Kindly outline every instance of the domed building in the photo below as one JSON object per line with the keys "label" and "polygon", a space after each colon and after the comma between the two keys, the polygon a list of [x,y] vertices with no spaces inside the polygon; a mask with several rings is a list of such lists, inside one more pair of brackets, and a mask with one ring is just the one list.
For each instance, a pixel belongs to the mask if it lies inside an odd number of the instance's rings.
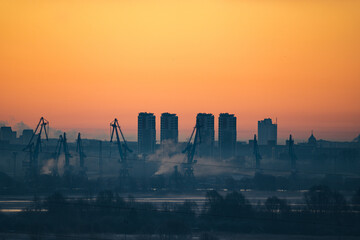
{"label": "domed building", "polygon": [[312,130],[311,135],[308,139],[308,145],[315,146],[317,145],[317,139],[314,137],[313,132]]}

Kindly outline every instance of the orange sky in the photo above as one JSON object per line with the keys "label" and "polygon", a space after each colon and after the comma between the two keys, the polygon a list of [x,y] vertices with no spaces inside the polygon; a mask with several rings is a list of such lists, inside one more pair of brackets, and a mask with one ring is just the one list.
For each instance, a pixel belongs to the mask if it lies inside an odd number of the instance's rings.
{"label": "orange sky", "polygon": [[136,140],[137,113],[141,111],[155,112],[158,126],[161,112],[167,111],[179,114],[179,128],[184,139],[194,124],[194,119],[197,112],[211,112],[217,117],[220,112],[236,113],[238,120],[238,140],[248,139],[256,132],[257,121],[266,117],[278,118],[280,138],[285,138],[291,131],[298,140],[307,137],[312,129],[319,138],[350,140],[360,133],[360,1],[305,0],[301,1],[279,0],[206,0],[181,0],[64,1],[19,1],[0,1],[0,77],[1,83],[0,106],[0,120],[11,122],[23,121],[33,127],[41,116],[48,119],[53,127],[64,130],[71,129],[80,129],[91,137],[91,129],[105,130],[107,135],[109,123],[116,115],[128,137]]}

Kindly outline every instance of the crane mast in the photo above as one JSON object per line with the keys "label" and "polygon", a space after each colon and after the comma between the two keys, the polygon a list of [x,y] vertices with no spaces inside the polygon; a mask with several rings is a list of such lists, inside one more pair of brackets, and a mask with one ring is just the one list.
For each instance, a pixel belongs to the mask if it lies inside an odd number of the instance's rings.
{"label": "crane mast", "polygon": [[84,160],[86,157],[86,156],[83,150],[83,146],[82,142],[81,135],[82,134],[78,133],[77,143],[76,152],[80,153],[79,154],[80,164],[80,174],[82,175],[86,175],[86,170],[84,164]]}
{"label": "crane mast", "polygon": [[197,145],[201,143],[200,134],[200,129],[201,127],[199,122],[197,119],[196,123],[186,147],[183,151],[183,153],[186,153],[186,161],[183,165],[185,179],[191,179],[194,177],[193,170],[193,165],[198,161],[194,160],[194,157],[196,150]]}
{"label": "crane mast", "polygon": [[48,140],[48,131],[49,123],[45,118],[41,117],[30,140],[26,147],[22,150],[30,152],[29,153],[30,157],[28,164],[28,174],[32,175],[34,177],[38,175],[39,173],[39,164],[38,162],[39,152],[42,152],[41,139],[42,133],[44,132],[47,142]]}
{"label": "crane mast", "polygon": [[70,168],[70,158],[72,157],[70,153],[69,154],[69,150],[67,142],[66,133],[63,133],[63,135],[60,135],[58,140],[54,154],[55,164],[54,168],[52,170],[52,175],[54,176],[58,176],[58,161],[62,150],[65,156],[64,174],[69,174]]}
{"label": "crane mast", "polygon": [[64,133],[63,136],[63,149],[65,156],[65,171],[69,171],[70,163],[70,158],[72,157],[70,153],[69,154],[69,150],[67,142],[66,133]]}
{"label": "crane mast", "polygon": [[[111,130],[111,135],[110,142],[113,142],[114,136],[114,132],[116,136],[116,140],[118,151],[120,156],[119,163],[121,163],[121,167],[120,174],[121,177],[127,177],[129,176],[127,158],[127,152],[133,152],[128,146],[117,119],[116,117],[110,124]],[[121,135],[121,140],[120,138]],[[121,142],[122,139],[122,144]]]}
{"label": "crane mast", "polygon": [[55,163],[54,166],[52,170],[52,174],[53,176],[57,176],[59,175],[58,170],[58,162],[61,152],[62,145],[63,143],[63,139],[62,135],[60,135],[55,149],[54,156]]}

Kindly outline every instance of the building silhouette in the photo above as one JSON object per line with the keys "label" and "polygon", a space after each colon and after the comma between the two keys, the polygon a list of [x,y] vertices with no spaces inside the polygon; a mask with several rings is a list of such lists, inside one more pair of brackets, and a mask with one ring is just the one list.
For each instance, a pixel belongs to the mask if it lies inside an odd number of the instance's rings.
{"label": "building silhouette", "polygon": [[11,143],[13,143],[16,139],[17,132],[16,131],[12,131],[12,128],[10,127],[4,126],[0,128],[0,140],[3,141]]}
{"label": "building silhouette", "polygon": [[214,115],[212,114],[202,113],[198,113],[197,116],[197,121],[200,125],[200,139],[199,150],[198,152],[200,156],[212,156],[213,154],[214,138]]}
{"label": "building silhouette", "polygon": [[19,137],[19,141],[20,143],[25,145],[28,144],[34,132],[32,129],[25,129],[22,131],[22,135]]}
{"label": "building silhouette", "polygon": [[149,154],[154,153],[155,149],[156,139],[155,116],[153,113],[152,113],[142,112],[138,114],[138,153],[141,154]]}
{"label": "building silhouette", "polygon": [[317,140],[313,134],[313,130],[311,133],[311,135],[308,139],[308,145],[315,147],[316,147],[317,143]]}
{"label": "building silhouette", "polygon": [[259,123],[258,124],[258,144],[261,145],[276,145],[277,143],[277,126],[276,122],[275,124],[272,123],[272,119],[268,118],[257,122]]}
{"label": "building silhouette", "polygon": [[235,156],[236,146],[236,140],[237,136],[236,127],[236,118],[234,114],[222,113],[219,116],[219,141],[220,159],[227,159]]}
{"label": "building silhouette", "polygon": [[175,114],[166,113],[162,113],[161,118],[161,123],[160,142],[162,143],[165,141],[171,140],[174,143],[178,143],[178,116]]}

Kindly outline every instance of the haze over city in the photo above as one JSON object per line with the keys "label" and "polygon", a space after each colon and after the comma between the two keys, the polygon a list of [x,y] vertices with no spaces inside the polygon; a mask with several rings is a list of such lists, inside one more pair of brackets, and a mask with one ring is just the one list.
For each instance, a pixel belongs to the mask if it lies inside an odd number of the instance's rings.
{"label": "haze over city", "polygon": [[306,140],[313,129],[320,138],[335,140],[351,141],[360,131],[360,100],[358,92],[360,88],[360,59],[359,2],[355,1],[257,1],[193,1],[189,2],[169,1],[111,1],[104,3],[92,1],[85,4],[81,1],[40,1],[35,4],[25,1],[8,1],[2,3],[0,13],[1,40],[0,77],[3,91],[0,97],[0,119],[12,124],[22,121],[33,128],[41,115],[51,120],[52,127],[63,130],[78,129],[90,137],[102,137],[108,133],[108,122],[116,116],[131,139],[136,140],[136,115],[142,111],[153,112],[159,117],[162,112],[176,112],[179,117],[180,138],[185,140],[194,124],[194,118],[198,112],[209,112],[217,116],[222,112],[234,113],[238,118],[238,140],[248,140],[256,129],[257,121],[266,117],[277,118],[279,123],[279,137],[285,139],[290,131],[299,139]]}
{"label": "haze over city", "polygon": [[34,1],[0,1],[0,239],[59,240],[78,239],[185,240],[281,239],[298,240],[356,240],[360,234],[360,0],[207,0],[110,0]]}

